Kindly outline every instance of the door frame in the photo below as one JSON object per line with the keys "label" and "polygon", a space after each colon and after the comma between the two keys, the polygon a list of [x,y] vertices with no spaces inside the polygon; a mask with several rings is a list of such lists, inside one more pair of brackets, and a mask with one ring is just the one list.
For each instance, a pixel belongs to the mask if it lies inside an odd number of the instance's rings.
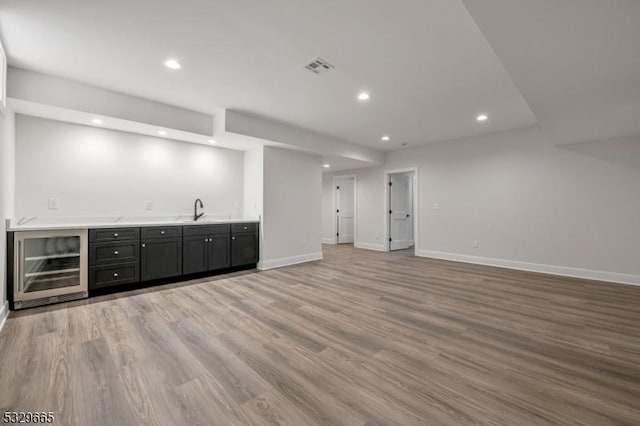
{"label": "door frame", "polygon": [[419,200],[418,196],[419,192],[419,177],[418,166],[407,168],[386,170],[384,176],[384,222],[385,236],[384,243],[385,251],[390,252],[390,245],[389,212],[390,208],[389,189],[390,175],[402,173],[414,173],[413,192],[413,232],[414,250],[417,255],[419,248]]}
{"label": "door frame", "polygon": [[354,247],[357,241],[357,222],[358,218],[357,203],[358,194],[357,189],[357,176],[354,174],[350,174],[348,175],[338,175],[333,177],[332,184],[333,182],[332,191],[332,231],[333,229],[332,240],[333,244],[338,244],[338,239],[337,234],[338,234],[337,205],[337,180],[342,179],[349,178],[353,178],[354,186],[354,243],[353,241]]}

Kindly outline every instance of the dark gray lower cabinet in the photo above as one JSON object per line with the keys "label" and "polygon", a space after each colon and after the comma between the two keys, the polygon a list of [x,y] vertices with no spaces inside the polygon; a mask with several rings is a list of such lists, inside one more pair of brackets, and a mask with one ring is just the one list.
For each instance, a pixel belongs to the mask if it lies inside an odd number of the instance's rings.
{"label": "dark gray lower cabinet", "polygon": [[258,254],[257,245],[257,234],[252,232],[250,233],[237,233],[232,236],[231,245],[231,266],[243,266],[257,263],[257,252]]}
{"label": "dark gray lower cabinet", "polygon": [[224,235],[205,235],[184,237],[183,242],[183,274],[189,274],[199,273],[228,268],[230,265],[230,259],[229,234]]}
{"label": "dark gray lower cabinet", "polygon": [[147,281],[157,279],[168,278],[182,275],[182,239],[173,239],[175,238],[166,239],[146,240],[142,242],[140,253],[141,263],[141,281]]}
{"label": "dark gray lower cabinet", "polygon": [[183,237],[183,274],[189,274],[200,273],[208,271],[208,254],[207,250],[208,242],[208,236],[192,236],[192,237]]}
{"label": "dark gray lower cabinet", "polygon": [[228,235],[223,236],[217,235],[209,236],[208,257],[208,267],[210,271],[227,268],[230,266],[230,240]]}
{"label": "dark gray lower cabinet", "polygon": [[250,222],[229,224],[205,224],[201,225],[129,228],[93,229],[89,231],[89,289],[94,290],[110,288],[145,281],[170,278],[256,264],[258,260],[258,236],[259,224]]}
{"label": "dark gray lower cabinet", "polygon": [[114,228],[110,229],[93,229],[89,231],[89,289],[94,290],[132,284],[140,281],[140,269],[139,254],[140,244],[139,237],[141,228]]}

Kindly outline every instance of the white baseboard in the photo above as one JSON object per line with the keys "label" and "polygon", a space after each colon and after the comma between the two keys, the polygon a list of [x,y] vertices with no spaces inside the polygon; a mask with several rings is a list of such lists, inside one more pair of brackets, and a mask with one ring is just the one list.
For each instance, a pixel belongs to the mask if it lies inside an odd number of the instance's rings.
{"label": "white baseboard", "polygon": [[9,313],[9,306],[8,301],[4,301],[6,302],[0,307],[0,331],[1,331],[4,325],[6,319]]}
{"label": "white baseboard", "polygon": [[337,240],[336,242],[335,238],[322,238],[322,243],[325,244],[337,244]]}
{"label": "white baseboard", "polygon": [[267,270],[287,266],[319,260],[323,260],[323,255],[320,251],[316,253],[312,253],[301,255],[294,256],[259,262],[257,268],[260,270]]}
{"label": "white baseboard", "polygon": [[382,244],[378,244],[360,243],[356,242],[354,245],[355,248],[365,249],[369,250],[380,251],[387,251],[385,246]]}
{"label": "white baseboard", "polygon": [[416,250],[416,256],[439,259],[491,266],[526,271],[586,279],[608,282],[635,285],[640,285],[640,276],[610,272],[568,267],[509,260],[474,256],[425,250]]}

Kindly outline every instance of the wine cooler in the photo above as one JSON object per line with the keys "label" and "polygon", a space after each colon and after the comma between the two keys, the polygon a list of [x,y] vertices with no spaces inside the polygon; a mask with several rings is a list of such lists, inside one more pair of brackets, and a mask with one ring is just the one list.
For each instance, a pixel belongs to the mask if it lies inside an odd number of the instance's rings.
{"label": "wine cooler", "polygon": [[57,230],[55,231],[30,231],[16,232],[14,239],[14,258],[13,293],[14,309],[18,309],[88,297],[87,247],[88,245],[87,230]]}

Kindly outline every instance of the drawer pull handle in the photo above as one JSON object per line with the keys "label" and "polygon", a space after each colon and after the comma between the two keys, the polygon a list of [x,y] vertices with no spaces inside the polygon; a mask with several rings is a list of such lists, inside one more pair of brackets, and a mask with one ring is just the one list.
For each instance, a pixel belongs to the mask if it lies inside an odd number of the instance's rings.
{"label": "drawer pull handle", "polygon": [[146,246],[146,244],[142,244],[142,248],[145,248]]}
{"label": "drawer pull handle", "polygon": [[117,278],[119,275],[117,272],[113,274],[114,275],[112,276]]}
{"label": "drawer pull handle", "polygon": [[118,237],[120,235],[118,233],[114,233],[113,235],[114,237]]}
{"label": "drawer pull handle", "polygon": [[161,235],[165,235],[165,231],[161,231],[160,233]]}
{"label": "drawer pull handle", "polygon": [[249,228],[246,226],[244,226],[244,230],[247,230]]}
{"label": "drawer pull handle", "polygon": [[119,253],[119,251],[115,250],[114,253],[114,255],[118,255]]}
{"label": "drawer pull handle", "polygon": [[235,240],[237,238],[234,236],[233,235],[232,240]]}

